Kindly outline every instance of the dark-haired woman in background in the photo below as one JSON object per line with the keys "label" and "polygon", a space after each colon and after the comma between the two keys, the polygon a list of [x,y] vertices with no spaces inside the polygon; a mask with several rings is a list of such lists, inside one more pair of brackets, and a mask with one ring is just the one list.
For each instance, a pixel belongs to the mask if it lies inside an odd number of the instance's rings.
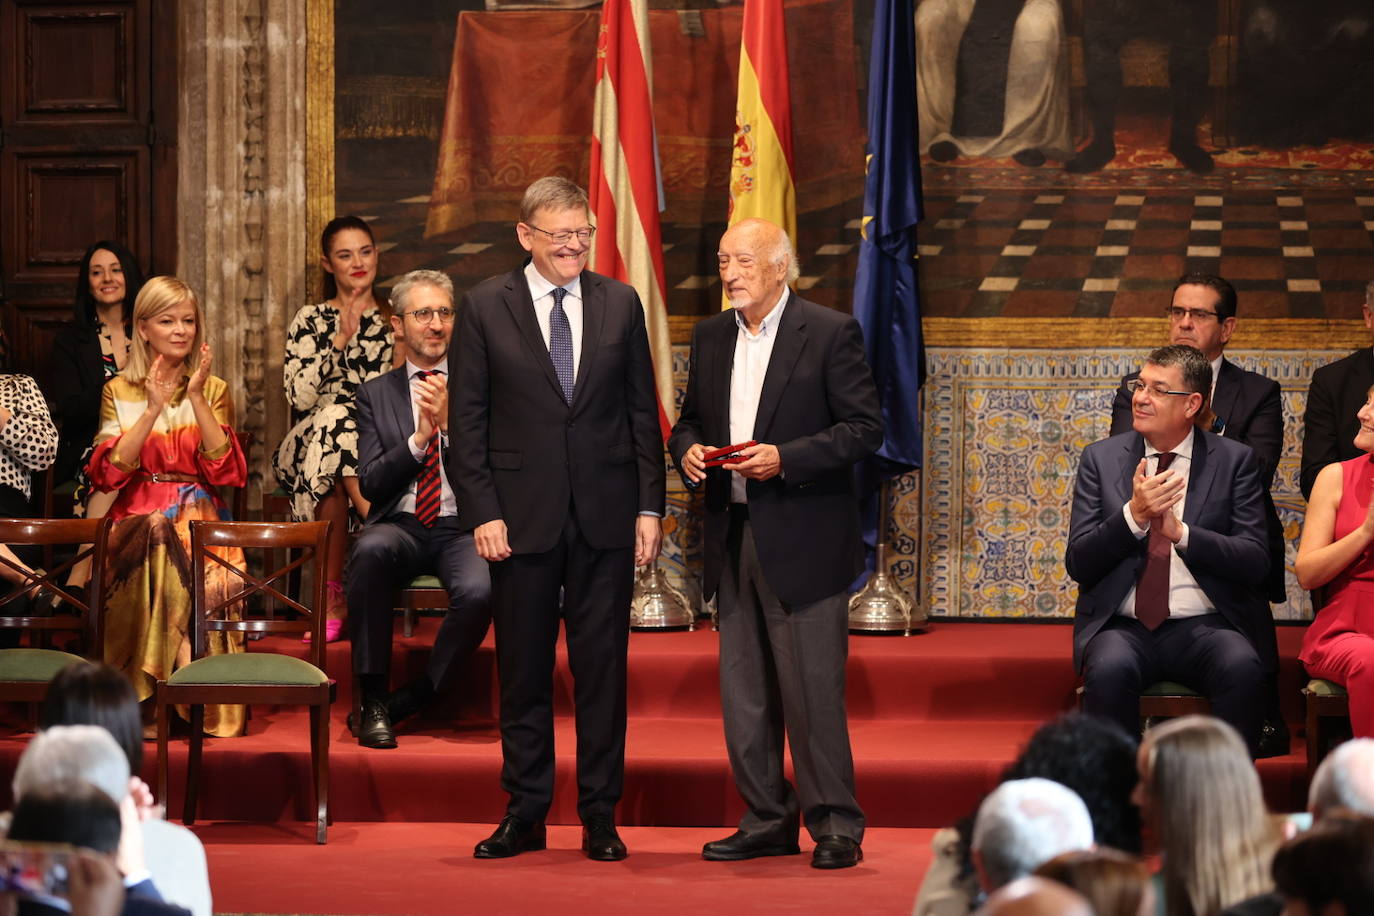
{"label": "dark-haired woman in background", "polygon": [[273,455],[273,469],[278,481],[291,495],[293,517],[300,522],[313,519],[333,521],[327,575],[329,594],[326,636],[330,642],[341,637],[347,608],[342,585],[350,503],[362,519],[369,508],[358,487],[358,438],[354,415],[355,392],[363,383],[386,372],[392,365],[393,343],[387,317],[373,295],[379,254],[370,227],[357,216],[344,216],[333,219],[322,232],[321,243],[326,302],[302,307],[291,323],[287,337],[283,375],[288,401],[300,418]]}
{"label": "dark-haired woman in background", "polygon": [[[85,470],[98,426],[103,385],[123,369],[127,361],[133,305],[145,281],[137,259],[125,246],[107,239],[92,244],[84,253],[77,276],[74,295],[74,324],[55,335],[48,372],[48,391],[53,417],[61,435],[51,477],[55,485],[75,480],[78,486],[73,498],[73,515],[97,519],[106,515],[115,495],[91,490]],[[89,580],[89,560],[74,566],[67,583],[82,586]]]}

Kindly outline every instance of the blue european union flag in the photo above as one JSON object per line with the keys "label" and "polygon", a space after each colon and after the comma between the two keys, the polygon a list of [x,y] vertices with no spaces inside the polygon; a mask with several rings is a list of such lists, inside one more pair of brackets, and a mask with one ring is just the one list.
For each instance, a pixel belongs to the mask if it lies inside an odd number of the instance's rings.
{"label": "blue european union flag", "polygon": [[916,260],[916,225],[922,216],[915,93],[915,42],[913,0],[876,0],[869,71],[867,168],[862,239],[854,289],[853,313],[863,328],[868,358],[879,393],[885,427],[885,440],[878,452],[880,477],[922,466],[922,435],[919,402],[926,369],[921,328]]}

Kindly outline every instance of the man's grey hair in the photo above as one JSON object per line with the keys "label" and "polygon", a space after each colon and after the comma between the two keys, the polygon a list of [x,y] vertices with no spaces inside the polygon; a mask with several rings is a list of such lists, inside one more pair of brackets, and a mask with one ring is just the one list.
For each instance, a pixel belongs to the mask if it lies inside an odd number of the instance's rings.
{"label": "man's grey hair", "polygon": [[1325,757],[1314,774],[1309,791],[1308,810],[1319,819],[1329,810],[1343,808],[1365,816],[1374,816],[1374,738],[1358,738],[1343,743]]}
{"label": "man's grey hair", "polygon": [[574,182],[560,176],[546,176],[535,181],[527,187],[521,203],[520,221],[529,224],[539,210],[562,211],[572,209],[590,210],[587,192]]}
{"label": "man's grey hair", "polygon": [[440,271],[428,269],[417,269],[407,273],[393,286],[389,300],[395,315],[404,315],[408,304],[408,298],[411,291],[416,285],[427,285],[438,289],[446,294],[451,305],[454,299],[454,286],[449,276]]}
{"label": "man's grey hair", "polygon": [[798,261],[792,241],[785,230],[781,230],[778,234],[778,240],[769,254],[769,260],[775,264],[785,263],[786,269],[784,281],[786,285],[790,286],[801,276]]}
{"label": "man's grey hair", "polygon": [[1032,872],[1045,862],[1064,852],[1090,848],[1094,841],[1091,818],[1082,799],[1074,792],[1061,784],[1044,778],[1028,778],[1004,782],[983,801],[976,816],[971,847],[980,862],[985,890],[992,891]]}
{"label": "man's grey hair", "polygon": [[118,805],[128,795],[130,772],[127,757],[111,734],[102,727],[90,725],[51,726],[38,733],[28,744],[21,756],[12,781],[12,794],[16,800],[35,790],[58,788],[74,783],[87,783],[100,790]]}

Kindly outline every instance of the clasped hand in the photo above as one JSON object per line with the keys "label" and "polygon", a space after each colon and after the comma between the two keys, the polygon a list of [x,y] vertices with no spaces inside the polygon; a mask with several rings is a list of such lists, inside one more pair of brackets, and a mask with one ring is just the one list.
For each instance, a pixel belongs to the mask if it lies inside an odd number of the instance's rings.
{"label": "clasped hand", "polygon": [[[782,470],[780,454],[776,446],[764,442],[739,450],[742,460],[734,461],[722,466],[729,470],[739,472],[744,478],[763,481],[778,475]],[[699,483],[705,479],[707,469],[704,463],[704,454],[716,447],[698,443],[691,446],[682,456],[681,466],[688,479],[695,483]]]}
{"label": "clasped hand", "polygon": [[1134,521],[1142,527],[1159,523],[1161,532],[1176,544],[1182,536],[1182,527],[1173,509],[1184,498],[1186,479],[1184,475],[1172,469],[1150,476],[1145,476],[1146,462],[1143,458],[1138,465],[1133,478],[1133,491],[1129,506]]}
{"label": "clasped hand", "polygon": [[424,448],[436,431],[446,431],[448,423],[448,385],[442,376],[432,375],[418,381],[414,395],[418,410],[415,439],[418,448]]}
{"label": "clasped hand", "polygon": [[[181,383],[182,374],[180,365],[173,366],[159,353],[150,366],[144,382],[145,391],[150,407],[160,410],[171,402]],[[195,398],[203,396],[205,384],[209,376],[212,359],[212,349],[208,343],[202,343],[199,360],[196,367],[187,380],[187,396]]]}

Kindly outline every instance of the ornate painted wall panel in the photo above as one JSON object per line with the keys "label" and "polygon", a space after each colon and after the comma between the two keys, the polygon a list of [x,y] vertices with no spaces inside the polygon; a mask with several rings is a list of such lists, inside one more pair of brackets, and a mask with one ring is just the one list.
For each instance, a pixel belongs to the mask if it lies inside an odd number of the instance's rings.
{"label": "ornate painted wall panel", "polygon": [[[900,498],[899,527],[914,516],[924,519],[925,600],[931,614],[967,617],[1071,617],[1077,588],[1062,568],[1074,479],[1081,449],[1108,433],[1112,395],[1122,375],[1139,367],[1140,350],[1055,351],[934,349],[929,352],[925,479],[920,494],[923,510],[914,512],[908,504],[917,495],[905,492]],[[1237,351],[1227,355],[1237,363],[1281,382],[1285,428],[1284,444],[1273,491],[1288,543],[1288,602],[1274,607],[1276,619],[1306,619],[1312,614],[1307,596],[1298,587],[1291,571],[1305,506],[1298,488],[1302,413],[1311,372],[1347,351]]]}

